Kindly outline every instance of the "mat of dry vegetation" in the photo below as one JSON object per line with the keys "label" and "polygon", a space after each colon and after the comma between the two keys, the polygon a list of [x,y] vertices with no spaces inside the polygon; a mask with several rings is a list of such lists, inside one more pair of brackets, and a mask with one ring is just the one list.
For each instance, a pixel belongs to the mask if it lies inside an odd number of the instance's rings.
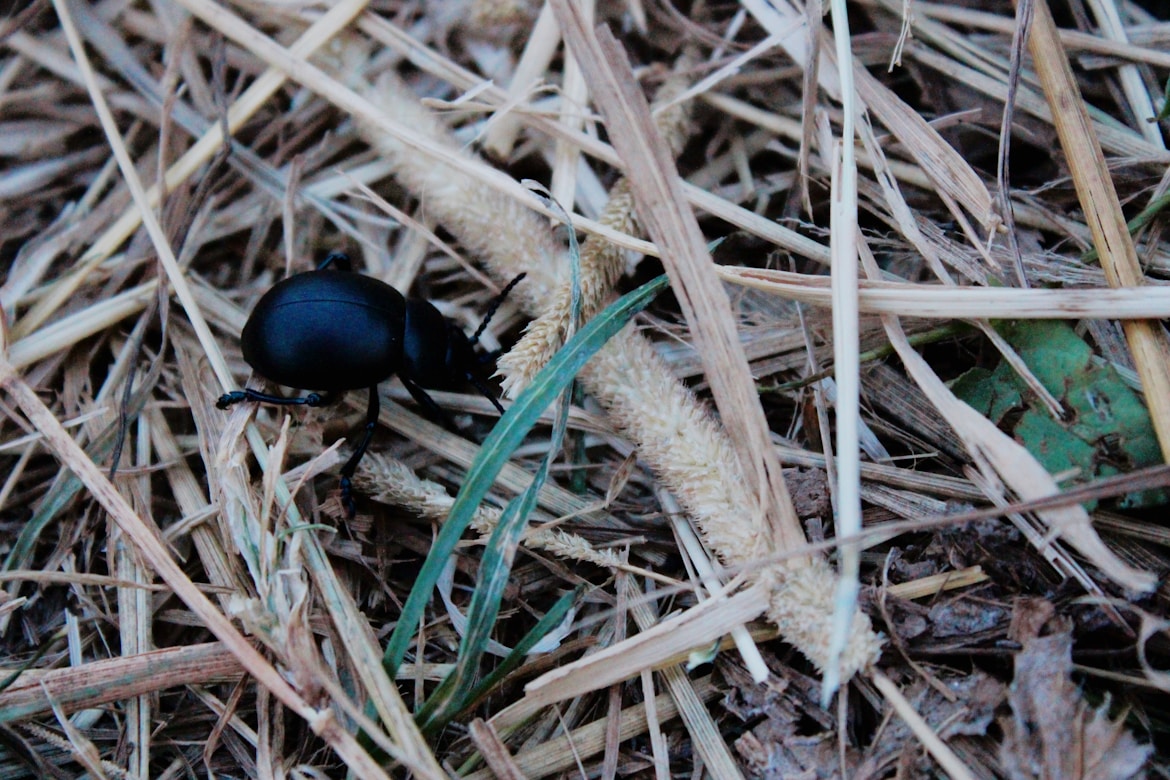
{"label": "mat of dry vegetation", "polygon": [[[1162,212],[1170,199],[1170,10],[1162,0],[1020,0],[1012,2],[556,0],[221,2],[217,0],[8,3],[0,28],[0,554],[0,777],[27,777],[851,777],[1121,778],[1170,774],[1167,514],[1170,442],[1170,248]],[[246,386],[286,394],[244,363],[238,337],[252,307],[268,287],[338,251],[471,334],[504,284],[525,273],[480,338],[508,412],[467,388],[433,393],[447,420],[420,408],[397,379],[383,383],[373,442],[354,479],[357,516],[348,517],[336,477],[367,417],[364,388],[329,406],[215,405],[220,394]]]}

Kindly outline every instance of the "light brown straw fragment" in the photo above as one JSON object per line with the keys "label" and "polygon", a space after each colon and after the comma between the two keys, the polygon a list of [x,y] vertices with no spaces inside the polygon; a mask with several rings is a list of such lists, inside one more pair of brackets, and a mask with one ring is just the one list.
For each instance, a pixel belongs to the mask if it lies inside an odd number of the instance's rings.
{"label": "light brown straw fragment", "polygon": [[[1034,18],[1029,41],[1035,67],[1052,110],[1053,119],[1064,150],[1080,203],[1108,282],[1113,287],[1139,287],[1145,284],[1144,275],[1101,149],[1046,1],[1035,0]],[[1170,461],[1170,347],[1160,323],[1127,320],[1123,326],[1143,388],[1153,424],[1165,460]]]}
{"label": "light brown straw fragment", "polygon": [[871,678],[874,684],[903,720],[908,724],[910,728],[952,780],[975,780],[975,776],[959,757],[929,724],[906,698],[892,681],[880,672],[875,671]]}
{"label": "light brown straw fragment", "polygon": [[52,669],[30,669],[23,671],[15,683],[0,693],[0,721],[11,722],[43,716],[51,710],[50,699],[68,713],[185,685],[237,681],[244,671],[238,660],[220,641],[154,650],[149,652],[94,661],[77,666]]}
{"label": "light brown straw fragment", "polygon": [[[1145,286],[1138,288],[1092,288],[1034,289],[975,287],[861,280],[859,292],[860,311],[868,313],[942,319],[1127,319],[1170,318],[1170,286]],[[830,277],[768,269],[721,266],[717,270],[724,280],[818,306],[831,306]]]}
{"label": "light brown straw fragment", "polygon": [[560,41],[560,35],[550,9],[545,5],[532,25],[527,42],[508,84],[507,104],[490,121],[482,139],[483,148],[493,157],[502,158],[509,154],[522,127],[520,119],[511,109],[517,104],[526,100],[530,91],[539,84],[540,78],[552,60]]}
{"label": "light brown straw fragment", "polygon": [[656,668],[665,663],[677,663],[680,655],[696,647],[708,645],[761,612],[767,606],[770,596],[765,587],[751,586],[732,595],[718,594],[681,614],[662,621],[628,639],[556,668],[526,685],[526,702],[532,706],[543,706],[568,699],[624,681],[646,669]]}
{"label": "light brown straw fragment", "polygon": [[[554,737],[538,744],[529,744],[513,758],[527,778],[539,778],[574,768],[577,756],[588,758],[604,750],[608,725],[607,719],[603,717],[576,728],[572,732]],[[647,732],[647,709],[639,703],[621,710],[618,720],[618,740],[624,742]],[[664,693],[656,697],[654,705],[660,722],[666,722],[679,716],[679,710],[671,695]],[[720,693],[708,676],[691,682],[695,690],[704,703],[712,700]],[[466,776],[465,780],[495,780],[489,767]],[[501,716],[492,717],[493,724],[502,731]]]}

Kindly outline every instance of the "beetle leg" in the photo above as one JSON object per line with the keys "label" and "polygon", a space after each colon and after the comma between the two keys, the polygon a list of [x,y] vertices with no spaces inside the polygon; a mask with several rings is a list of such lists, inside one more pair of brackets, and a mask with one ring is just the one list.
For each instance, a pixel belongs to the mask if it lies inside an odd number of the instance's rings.
{"label": "beetle leg", "polygon": [[380,402],[377,385],[369,387],[369,394],[365,430],[363,437],[340,471],[341,501],[351,519],[356,513],[356,505],[352,497],[352,478],[360,461],[364,455],[370,443],[377,421],[380,409]]}
{"label": "beetle leg", "polygon": [[246,401],[279,405],[305,405],[313,407],[324,406],[335,400],[335,395],[331,393],[320,394],[310,393],[306,396],[289,398],[248,388],[223,394],[217,399],[216,406],[220,409],[226,409],[234,404]]}
{"label": "beetle leg", "polygon": [[502,416],[505,412],[505,409],[483,381],[477,376],[470,372],[466,372],[465,376],[467,381],[482,395],[492,403]]}
{"label": "beetle leg", "polygon": [[303,397],[304,405],[312,407],[323,407],[331,404],[337,399],[337,394],[332,392],[327,392],[322,394],[314,393],[310,393]]}
{"label": "beetle leg", "polygon": [[217,408],[222,409],[226,409],[234,404],[247,400],[247,393],[244,391],[232,391],[222,395],[217,399],[216,404]]}
{"label": "beetle leg", "polygon": [[426,391],[420,385],[399,373],[400,379],[412,397],[422,408],[425,416],[445,427],[452,432],[458,433],[458,428],[452,419]]}

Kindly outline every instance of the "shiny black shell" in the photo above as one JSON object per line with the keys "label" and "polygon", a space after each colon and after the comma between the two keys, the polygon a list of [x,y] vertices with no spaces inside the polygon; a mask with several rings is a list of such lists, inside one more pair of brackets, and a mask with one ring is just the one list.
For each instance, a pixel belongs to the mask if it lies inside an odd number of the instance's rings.
{"label": "shiny black shell", "polygon": [[329,269],[296,274],[280,282],[263,295],[251,313],[240,338],[244,358],[258,374],[281,385],[310,390],[339,391],[371,387],[387,379],[403,367],[403,336],[406,329],[407,304],[400,292],[379,280],[358,273]]}

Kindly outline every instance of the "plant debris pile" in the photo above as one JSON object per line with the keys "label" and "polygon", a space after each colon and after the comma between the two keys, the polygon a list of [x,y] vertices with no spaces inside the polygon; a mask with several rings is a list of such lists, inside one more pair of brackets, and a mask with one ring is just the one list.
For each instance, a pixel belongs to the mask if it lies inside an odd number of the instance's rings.
{"label": "plant debris pile", "polygon": [[[227,777],[881,777],[1126,778],[1170,773],[1166,506],[1170,501],[1170,249],[1163,212],[1170,201],[1170,8],[1155,0],[905,3],[888,0],[707,3],[478,0],[276,3],[167,0],[91,4],[35,0],[0,22],[0,556],[0,777]],[[331,252],[347,252],[359,271],[434,305],[451,326],[475,334],[505,415],[471,386],[430,391],[441,415],[396,379],[382,384],[371,446],[355,476],[351,518],[337,476],[366,429],[366,391],[340,393],[326,405],[242,403],[218,410],[215,399],[242,386],[290,397],[328,388],[278,388],[244,362],[238,337],[256,300],[284,276],[311,270]],[[478,335],[492,298],[518,281]]]}

